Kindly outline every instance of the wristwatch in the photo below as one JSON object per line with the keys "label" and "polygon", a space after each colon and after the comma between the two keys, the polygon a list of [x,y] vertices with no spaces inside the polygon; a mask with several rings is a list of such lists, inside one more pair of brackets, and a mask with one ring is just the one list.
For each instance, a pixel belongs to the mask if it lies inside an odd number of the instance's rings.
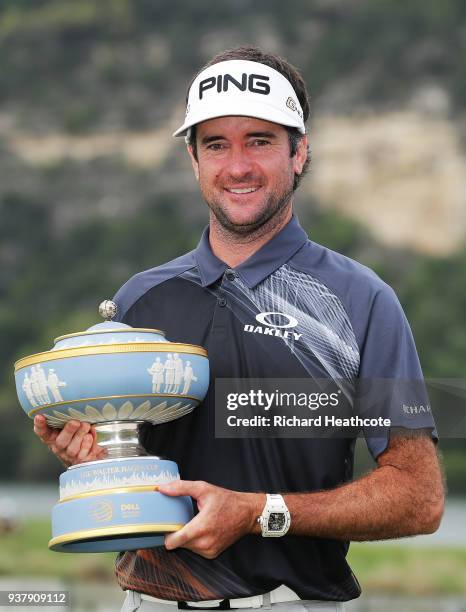
{"label": "wristwatch", "polygon": [[257,519],[257,521],[261,526],[262,537],[280,537],[285,535],[289,530],[291,522],[291,515],[281,494],[266,494],[266,502],[262,514]]}

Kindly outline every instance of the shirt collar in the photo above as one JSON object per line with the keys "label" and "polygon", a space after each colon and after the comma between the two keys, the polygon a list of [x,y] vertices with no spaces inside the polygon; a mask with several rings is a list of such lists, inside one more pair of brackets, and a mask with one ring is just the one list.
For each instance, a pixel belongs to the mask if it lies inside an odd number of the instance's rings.
{"label": "shirt collar", "polygon": [[[296,216],[294,215],[285,227],[248,259],[234,269],[249,288],[253,288],[290,259],[306,242],[308,238],[306,232],[302,229]],[[207,286],[218,280],[229,266],[221,260],[212,252],[209,241],[209,230],[207,226],[195,251],[195,255],[201,278],[202,286]]]}

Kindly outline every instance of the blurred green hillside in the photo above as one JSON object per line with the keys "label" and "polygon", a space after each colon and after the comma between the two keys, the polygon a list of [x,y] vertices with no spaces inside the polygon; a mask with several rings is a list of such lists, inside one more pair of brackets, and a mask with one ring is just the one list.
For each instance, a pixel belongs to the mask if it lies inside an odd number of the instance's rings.
{"label": "blurred green hillside", "polygon": [[351,81],[352,104],[397,105],[425,80],[434,80],[450,92],[456,112],[462,112],[466,102],[466,41],[464,33],[466,6],[461,0],[411,0],[405,3],[394,0],[315,0],[311,1],[295,0],[227,0],[217,3],[206,0],[99,0],[2,0],[0,7],[0,52],[2,59],[0,78],[0,100],[6,108],[14,107],[24,124],[40,131],[54,125],[73,131],[106,127],[114,123],[143,128],[167,117],[168,100],[179,100],[185,89],[187,76],[201,65],[220,44],[223,48],[241,43],[254,43],[276,48],[299,66],[312,92],[321,99],[340,78]]}
{"label": "blurred green hillside", "polygon": [[[49,480],[61,470],[57,460],[40,445],[17,402],[13,382],[13,361],[19,357],[50,348],[54,336],[84,329],[97,320],[96,307],[134,273],[166,261],[195,246],[207,216],[179,142],[172,142],[169,127],[182,118],[185,89],[193,72],[220,48],[255,43],[282,54],[301,68],[317,110],[351,113],[369,108],[374,112],[403,105],[425,82],[434,83],[449,93],[451,119],[465,135],[466,73],[466,4],[458,0],[413,0],[299,1],[231,0],[215,3],[204,0],[98,0],[1,0],[0,9],[0,413],[4,426],[0,428],[0,480]],[[322,208],[303,193],[297,195],[297,208],[302,224],[315,240],[373,267],[397,291],[413,329],[426,377],[464,378],[466,369],[466,246],[447,257],[428,257],[407,249],[395,250],[377,244],[366,229],[346,217]],[[146,133],[160,130],[162,155],[158,164],[134,164],[114,145],[96,138],[116,133]],[[462,440],[442,440],[451,493],[466,493],[466,443]],[[53,154],[32,150],[32,136],[67,135],[75,144],[83,136],[92,136],[97,153]]]}

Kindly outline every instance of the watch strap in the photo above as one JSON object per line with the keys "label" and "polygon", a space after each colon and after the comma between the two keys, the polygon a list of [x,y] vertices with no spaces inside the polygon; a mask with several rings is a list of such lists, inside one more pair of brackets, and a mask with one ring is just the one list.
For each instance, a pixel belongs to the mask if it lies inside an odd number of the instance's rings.
{"label": "watch strap", "polygon": [[[263,537],[281,537],[285,535],[289,529],[291,521],[291,516],[282,495],[278,494],[266,494],[266,502],[261,516],[257,519],[261,527],[261,532]],[[278,531],[269,530],[269,519],[271,514],[278,513],[283,515],[284,521],[284,527]]]}

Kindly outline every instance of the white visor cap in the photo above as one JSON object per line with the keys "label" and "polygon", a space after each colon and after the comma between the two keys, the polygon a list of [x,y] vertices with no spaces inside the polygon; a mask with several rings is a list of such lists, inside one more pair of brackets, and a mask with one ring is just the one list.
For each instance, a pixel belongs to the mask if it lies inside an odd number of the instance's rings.
{"label": "white visor cap", "polygon": [[295,92],[289,81],[275,69],[257,62],[244,60],[229,60],[209,66],[196,77],[189,91],[185,120],[182,126],[175,131],[173,136],[185,136],[190,128],[196,124],[211,119],[226,116],[247,116],[261,119],[286,126],[297,128],[301,134],[306,134],[302,109]]}

